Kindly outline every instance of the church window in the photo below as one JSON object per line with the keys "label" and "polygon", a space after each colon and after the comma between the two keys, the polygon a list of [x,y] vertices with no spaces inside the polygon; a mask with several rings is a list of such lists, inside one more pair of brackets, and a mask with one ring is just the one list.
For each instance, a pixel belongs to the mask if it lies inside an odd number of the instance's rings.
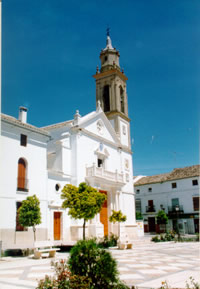
{"label": "church window", "polygon": [[18,173],[17,186],[17,190],[20,191],[28,192],[28,184],[27,175],[26,177],[27,173],[27,165],[24,159],[22,158],[20,158],[18,162]]}
{"label": "church window", "polygon": [[106,62],[108,58],[106,57],[108,56],[105,56],[104,61]]}
{"label": "church window", "polygon": [[27,144],[27,136],[23,134],[21,134],[20,139],[20,144],[21,146],[25,146],[26,148]]}
{"label": "church window", "polygon": [[121,85],[120,88],[120,98],[121,112],[124,113],[125,113],[124,100],[124,91]]}
{"label": "church window", "polygon": [[110,111],[110,100],[109,89],[109,85],[105,85],[103,89],[103,100],[104,108],[104,112],[106,112]]}
{"label": "church window", "polygon": [[55,185],[55,190],[58,191],[59,191],[60,187],[60,185],[58,184]]}
{"label": "church window", "polygon": [[103,167],[103,160],[98,158],[97,163],[98,168],[99,167]]}

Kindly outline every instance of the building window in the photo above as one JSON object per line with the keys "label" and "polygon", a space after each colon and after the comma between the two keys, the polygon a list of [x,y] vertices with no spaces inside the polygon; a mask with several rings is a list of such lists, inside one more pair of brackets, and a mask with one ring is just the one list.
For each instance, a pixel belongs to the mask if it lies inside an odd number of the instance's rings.
{"label": "building window", "polygon": [[135,204],[136,208],[136,212],[140,212],[141,214],[141,199],[136,199]]}
{"label": "building window", "polygon": [[125,113],[124,104],[124,91],[121,85],[120,88],[120,98],[121,112],[124,113]]}
{"label": "building window", "polygon": [[172,189],[177,188],[177,183],[175,182],[171,184],[172,188]]}
{"label": "building window", "polygon": [[146,206],[146,212],[155,212],[155,208],[153,200],[148,200],[148,206]]}
{"label": "building window", "polygon": [[97,163],[98,168],[99,167],[103,167],[103,160],[98,158]]}
{"label": "building window", "polygon": [[26,148],[27,144],[27,136],[23,134],[21,134],[20,139],[20,144],[21,146],[25,146]]}
{"label": "building window", "polygon": [[20,202],[16,202],[16,231],[27,231],[27,228],[26,228],[21,225],[20,226],[19,220],[19,216],[18,209],[21,207],[22,203]]}
{"label": "building window", "polygon": [[58,191],[59,191],[60,187],[60,185],[58,184],[55,185],[55,190]]}
{"label": "building window", "polygon": [[148,192],[152,192],[152,188],[150,186],[148,189]]}
{"label": "building window", "polygon": [[109,89],[109,85],[105,85],[103,89],[103,102],[104,112],[106,112],[110,111],[110,100]]}
{"label": "building window", "polygon": [[136,194],[139,194],[140,193],[140,189],[137,189],[136,192]]}
{"label": "building window", "polygon": [[22,191],[28,192],[28,188],[27,171],[27,165],[24,159],[22,158],[20,158],[18,162],[18,173],[17,186],[17,190]]}
{"label": "building window", "polygon": [[194,180],[192,180],[192,184],[193,186],[197,186],[198,184],[198,180],[196,179]]}
{"label": "building window", "polygon": [[193,197],[193,207],[194,211],[199,211],[199,209],[200,197]]}

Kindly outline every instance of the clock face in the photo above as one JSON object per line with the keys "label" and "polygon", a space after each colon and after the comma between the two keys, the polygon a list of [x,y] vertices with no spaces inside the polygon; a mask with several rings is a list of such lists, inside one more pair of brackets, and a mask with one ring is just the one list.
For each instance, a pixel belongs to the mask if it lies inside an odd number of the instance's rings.
{"label": "clock face", "polygon": [[101,120],[99,120],[96,125],[97,125],[97,131],[101,134],[103,134],[104,126]]}

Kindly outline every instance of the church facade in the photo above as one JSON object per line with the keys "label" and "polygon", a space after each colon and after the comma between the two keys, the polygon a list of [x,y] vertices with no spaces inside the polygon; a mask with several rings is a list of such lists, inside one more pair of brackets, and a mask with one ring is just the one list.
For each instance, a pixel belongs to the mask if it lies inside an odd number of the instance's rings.
{"label": "church facade", "polygon": [[[36,194],[41,201],[42,221],[37,230],[37,240],[50,240],[58,244],[67,244],[82,238],[82,220],[74,220],[68,214],[67,210],[62,208],[62,201],[60,197],[63,186],[67,184],[78,186],[80,182],[86,182],[108,196],[100,213],[86,225],[86,236],[102,237],[111,233],[118,234],[118,226],[109,222],[109,217],[113,210],[121,210],[127,217],[126,222],[121,225],[120,233],[131,240],[137,237],[137,228],[135,220],[135,204],[132,178],[133,174],[130,138],[130,120],[128,116],[128,108],[126,88],[127,77],[120,68],[119,61],[119,52],[112,45],[110,37],[108,34],[105,49],[100,52],[101,68],[97,68],[94,77],[96,81],[96,110],[82,117],[77,110],[72,120],[47,126],[42,128],[38,128],[26,123],[26,108],[21,108],[20,116],[18,120],[10,116],[2,115],[2,166],[9,165],[7,170],[3,170],[1,186],[0,219],[0,239],[5,244],[12,246],[24,243],[31,243],[33,239],[30,228],[26,231],[17,224],[17,209],[20,205],[21,201],[30,195]],[[7,209],[11,213],[8,218],[4,218]],[[12,170],[8,170],[11,164]]]}

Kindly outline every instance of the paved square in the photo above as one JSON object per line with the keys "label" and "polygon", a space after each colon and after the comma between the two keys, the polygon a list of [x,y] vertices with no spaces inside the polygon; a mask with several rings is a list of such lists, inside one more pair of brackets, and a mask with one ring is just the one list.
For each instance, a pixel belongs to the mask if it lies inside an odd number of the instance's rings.
{"label": "paved square", "polygon": [[[177,288],[185,288],[190,276],[200,283],[199,277],[200,270],[199,266],[200,262],[199,249],[199,243],[176,243],[172,242],[162,243],[148,243],[148,245],[141,240],[141,242],[136,242],[131,250],[109,250],[118,263],[118,269],[120,273],[120,279],[124,281],[128,285],[134,285],[140,288],[159,288],[162,282],[166,280],[170,287]],[[52,259],[47,258],[39,260],[35,260],[27,257],[21,258],[8,258],[0,259],[0,289],[35,289],[37,285],[38,280],[42,279],[46,274],[51,275],[53,274],[53,270],[51,267],[51,263]],[[68,258],[69,254],[58,252],[56,258],[59,259]]]}

